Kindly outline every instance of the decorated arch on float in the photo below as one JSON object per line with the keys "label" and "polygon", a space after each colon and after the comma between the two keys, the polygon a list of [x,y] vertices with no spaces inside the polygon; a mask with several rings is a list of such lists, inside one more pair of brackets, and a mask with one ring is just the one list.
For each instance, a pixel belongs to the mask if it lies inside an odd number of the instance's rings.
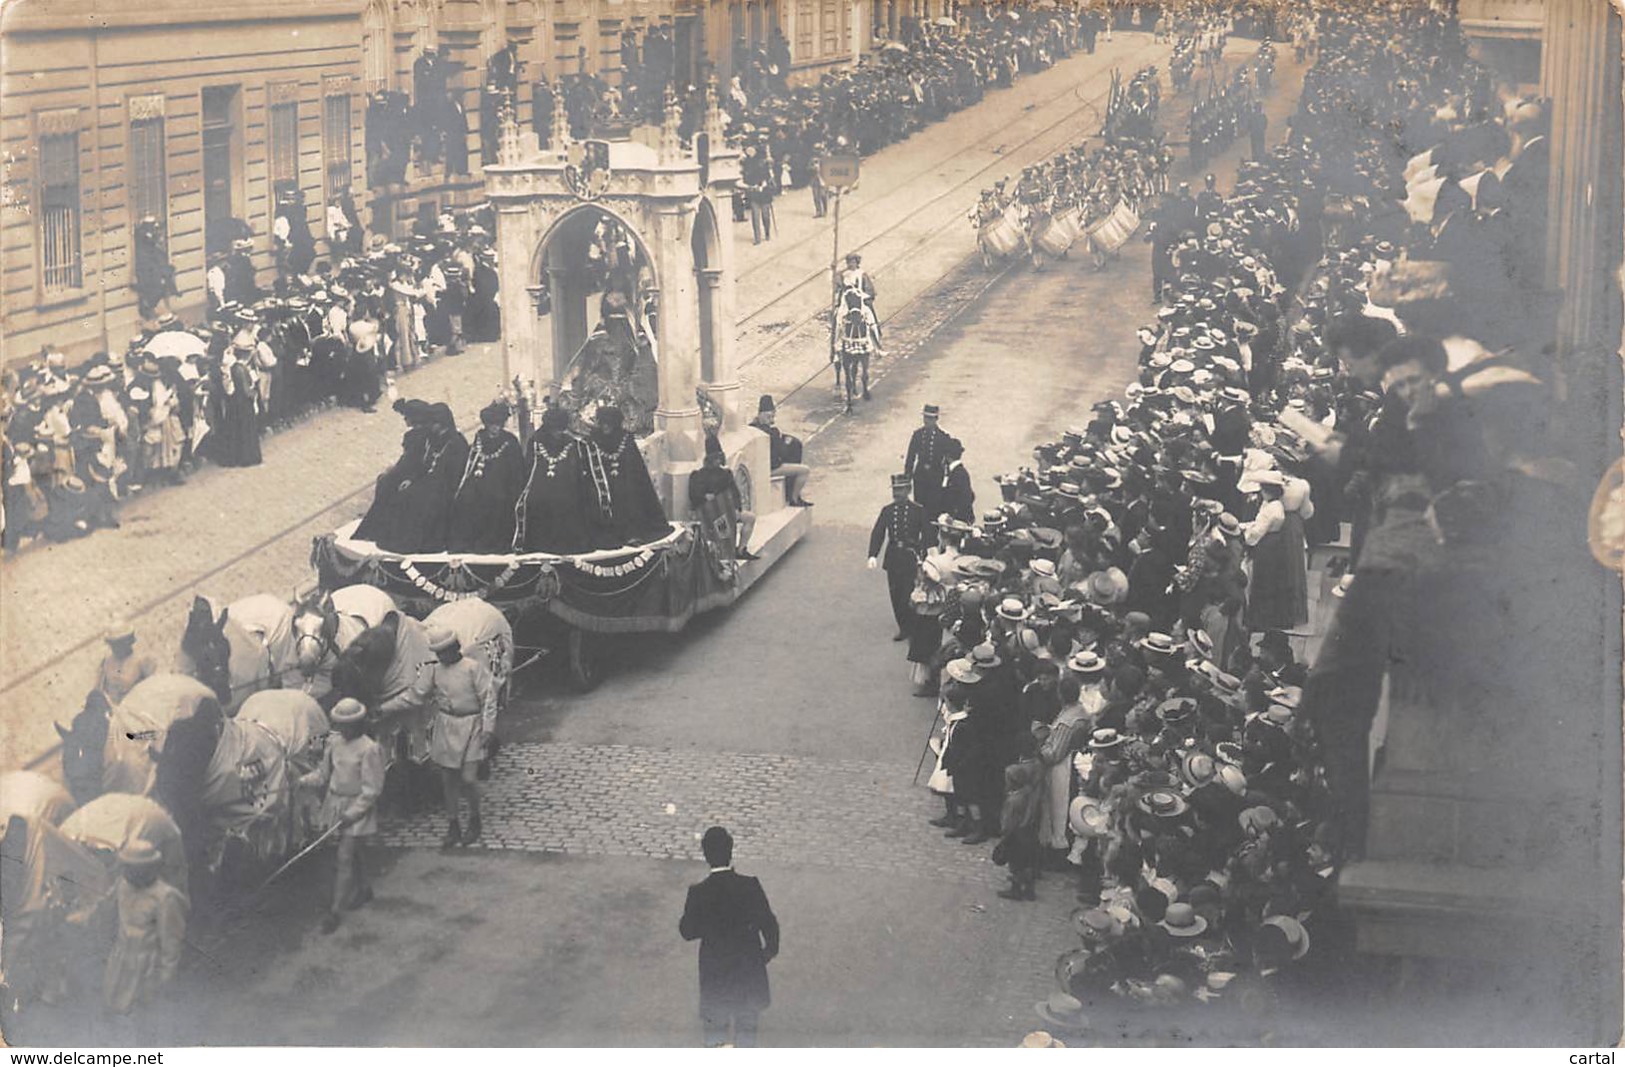
{"label": "decorated arch on float", "polygon": [[622,139],[571,139],[561,100],[557,103],[549,145],[510,124],[505,128],[498,163],[486,168],[487,192],[496,213],[506,377],[542,403],[555,402],[585,414],[606,402],[621,405],[639,442],[662,502],[673,521],[688,519],[686,483],[703,456],[705,431],[717,432],[740,486],[769,486],[771,478],[767,440],[746,426],[733,345],[734,285],[732,231],[718,224],[738,182],[738,154],[725,146],[716,106],[708,106],[704,126],[686,146],[680,140],[676,103],[669,101],[663,125],[633,129]]}

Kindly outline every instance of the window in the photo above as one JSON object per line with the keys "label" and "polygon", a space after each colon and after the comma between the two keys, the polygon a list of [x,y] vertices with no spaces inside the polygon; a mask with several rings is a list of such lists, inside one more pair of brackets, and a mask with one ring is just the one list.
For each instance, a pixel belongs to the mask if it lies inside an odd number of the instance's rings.
{"label": "window", "polygon": [[[41,191],[40,202],[41,277],[44,294],[60,294],[81,288],[83,283],[81,251],[81,211],[79,177],[79,133],[75,132],[46,132],[40,138],[39,167]],[[72,122],[78,122],[76,111]]]}
{"label": "window", "polygon": [[350,188],[352,169],[351,96],[347,93],[324,96],[323,104],[323,146],[324,176],[329,199]]}
{"label": "window", "polygon": [[821,34],[822,42],[821,53],[823,57],[833,56],[839,52],[839,14],[836,0],[821,0]]}
{"label": "window", "polygon": [[794,59],[799,62],[812,58],[815,26],[814,25],[815,11],[812,0],[797,0],[797,9],[795,29],[796,33]]}
{"label": "window", "polygon": [[273,191],[298,184],[298,108],[294,84],[283,84],[271,86],[267,147],[269,172]]}
{"label": "window", "polygon": [[236,216],[238,179],[236,170],[239,86],[206,86],[201,93],[202,121],[205,241],[209,252],[223,251],[228,247],[234,231],[229,221]]}
{"label": "window", "polygon": [[167,239],[168,222],[164,117],[159,116],[131,120],[128,147],[128,177],[132,225],[148,215],[157,221],[159,232]]}

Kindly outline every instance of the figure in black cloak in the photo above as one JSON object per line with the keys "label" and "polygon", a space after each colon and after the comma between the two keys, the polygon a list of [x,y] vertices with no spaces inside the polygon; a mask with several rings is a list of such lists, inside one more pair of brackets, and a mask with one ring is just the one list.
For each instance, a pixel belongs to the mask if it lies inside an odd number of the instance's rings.
{"label": "figure in black cloak", "polygon": [[520,443],[505,427],[511,411],[506,403],[499,400],[480,411],[482,427],[475,435],[455,498],[447,543],[447,550],[497,554],[511,551],[514,536],[515,507],[525,475]]}
{"label": "figure in black cloak", "polygon": [[529,464],[526,482],[515,507],[516,531],[512,548],[519,552],[577,553],[592,548],[585,520],[583,491],[588,481],[585,443],[569,432],[571,413],[560,407],[550,405],[544,410],[540,427],[527,442],[525,452]]}
{"label": "figure in black cloak", "polygon": [[139,314],[143,320],[152,320],[161,313],[169,313],[168,298],[179,295],[175,279],[175,272],[164,247],[162,234],[156,218],[147,215],[141,219],[135,230],[135,245],[133,267],[134,278],[133,285],[137,295]]}
{"label": "figure in black cloak", "polygon": [[464,313],[464,334],[466,341],[491,342],[500,337],[500,314],[497,301],[499,278],[493,258],[489,252],[482,250],[476,255],[475,266]]}
{"label": "figure in black cloak", "polygon": [[415,398],[395,401],[394,410],[401,415],[406,424],[399,460],[376,478],[374,501],[354,533],[356,539],[378,543],[397,523],[399,501],[403,488],[421,474],[427,436],[428,403]]}
{"label": "figure in black cloak", "polygon": [[451,409],[444,403],[429,405],[424,415],[425,431],[423,439],[421,465],[417,475],[400,482],[395,522],[375,540],[381,549],[397,552],[432,552],[444,550],[447,542],[454,498],[468,460],[469,444],[456,429]]}
{"label": "figure in black cloak", "polygon": [[262,460],[259,438],[259,420],[256,408],[256,390],[247,367],[228,348],[211,369],[208,397],[208,422],[210,430],[207,442],[208,458],[221,467],[257,466]]}
{"label": "figure in black cloak", "polygon": [[587,445],[588,464],[587,513],[594,547],[611,548],[656,540],[667,535],[671,529],[634,435],[624,429],[624,414],[616,407],[605,406],[598,409],[591,438]]}

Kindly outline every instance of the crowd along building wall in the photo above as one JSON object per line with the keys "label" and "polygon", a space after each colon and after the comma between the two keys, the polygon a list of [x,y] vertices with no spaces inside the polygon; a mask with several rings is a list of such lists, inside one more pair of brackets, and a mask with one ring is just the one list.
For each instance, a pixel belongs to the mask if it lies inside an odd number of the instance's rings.
{"label": "crowd along building wall", "polygon": [[[698,84],[713,69],[725,77],[735,23],[755,32],[764,46],[792,3],[816,10],[820,30],[793,64],[799,72],[853,62],[866,46],[870,0],[350,0],[268,0],[249,6],[209,6],[177,0],[13,0],[0,15],[0,362],[28,359],[47,345],[80,359],[99,349],[121,350],[139,327],[131,264],[134,224],[152,214],[165,232],[180,294],[173,309],[194,320],[204,308],[207,251],[230,218],[243,219],[253,231],[253,259],[267,288],[275,266],[271,230],[278,183],[300,188],[320,258],[325,255],[325,208],[341,191],[351,191],[367,232],[399,236],[421,215],[483,201],[481,92],[488,59],[511,42],[517,46],[517,120],[532,126],[532,85],[586,71],[616,85],[622,78],[621,33],[665,25],[673,37],[677,80]],[[467,116],[467,173],[448,173],[444,163],[409,166],[403,181],[369,187],[366,148],[367,100],[373,92],[413,92],[413,63],[432,46],[446,63],[448,91]]]}

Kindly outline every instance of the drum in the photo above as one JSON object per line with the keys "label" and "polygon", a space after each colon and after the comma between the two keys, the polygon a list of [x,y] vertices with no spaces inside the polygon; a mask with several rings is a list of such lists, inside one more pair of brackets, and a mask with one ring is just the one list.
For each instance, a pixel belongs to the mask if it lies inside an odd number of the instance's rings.
{"label": "drum", "polygon": [[1035,238],[1035,243],[1042,251],[1056,259],[1065,254],[1079,236],[1080,228],[1078,224],[1079,214],[1078,209],[1069,209],[1051,217]]}
{"label": "drum", "polygon": [[1017,210],[1012,204],[999,218],[983,226],[979,232],[979,240],[983,248],[997,258],[1008,257],[1020,249],[1023,243],[1022,229]]}

